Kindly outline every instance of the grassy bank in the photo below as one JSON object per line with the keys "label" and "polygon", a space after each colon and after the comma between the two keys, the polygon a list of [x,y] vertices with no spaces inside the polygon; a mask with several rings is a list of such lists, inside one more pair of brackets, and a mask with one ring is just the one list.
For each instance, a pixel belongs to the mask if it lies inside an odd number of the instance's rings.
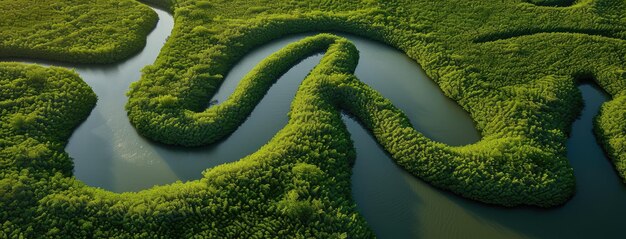
{"label": "grassy bank", "polygon": [[[350,194],[350,170],[355,158],[353,146],[339,113],[346,110],[361,122],[402,168],[435,186],[475,200],[506,206],[528,205],[548,207],[565,203],[574,193],[575,179],[567,158],[565,144],[571,124],[581,108],[581,98],[576,86],[578,80],[591,78],[614,98],[603,107],[596,123],[596,130],[621,175],[626,176],[624,151],[626,139],[623,102],[626,88],[626,2],[620,0],[570,1],[540,0],[404,1],[233,1],[149,0],[154,4],[172,11],[177,25],[154,65],[144,68],[142,79],[131,86],[127,108],[130,120],[141,134],[160,142],[190,146],[208,144],[224,138],[238,128],[275,81],[286,71],[301,60],[315,53],[325,52],[324,58],[302,83],[292,104],[288,125],[257,152],[236,162],[207,170],[201,180],[161,186],[135,193],[116,194],[87,186],[71,177],[71,160],[62,149],[72,131],[94,105],[93,93],[70,72],[56,68],[25,67],[13,64],[3,65],[2,90],[2,112],[0,204],[5,237],[152,237],[176,235],[234,238],[296,237],[337,238],[365,238],[374,236],[358,213]],[[297,33],[320,31],[347,32],[383,42],[399,49],[421,64],[446,95],[457,102],[470,114],[482,136],[481,141],[471,145],[454,147],[433,141],[414,130],[406,116],[389,101],[354,77],[353,72],[358,62],[358,53],[352,44],[343,38],[325,34],[296,42],[265,59],[243,79],[228,100],[206,109],[205,104],[217,90],[231,67],[248,52],[274,39]]]}

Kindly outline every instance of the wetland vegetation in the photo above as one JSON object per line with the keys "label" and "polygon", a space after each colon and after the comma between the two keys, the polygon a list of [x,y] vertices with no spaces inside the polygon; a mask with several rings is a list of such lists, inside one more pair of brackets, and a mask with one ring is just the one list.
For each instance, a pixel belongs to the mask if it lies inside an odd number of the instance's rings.
{"label": "wetland vegetation", "polygon": [[[161,185],[137,192],[117,193],[87,185],[74,177],[73,161],[64,149],[73,131],[88,117],[98,97],[76,72],[62,68],[10,62],[0,63],[0,205],[1,237],[133,237],[148,238],[164,236],[244,238],[289,237],[342,238],[367,238],[376,236],[357,208],[351,192],[352,168],[358,155],[342,114],[348,114],[361,125],[402,170],[437,188],[478,202],[508,207],[519,206],[555,207],[566,203],[576,193],[576,178],[567,154],[567,138],[583,104],[577,83],[591,79],[610,96],[593,123],[595,132],[622,181],[626,176],[626,93],[626,0],[581,0],[363,1],[245,1],[147,0],[143,2],[171,11],[176,25],[154,64],[143,68],[141,78],[130,86],[126,106],[129,123],[146,139],[175,146],[194,147],[225,141],[246,121],[277,80],[290,69],[312,55],[323,54],[319,63],[307,74],[295,93],[288,115],[288,122],[263,147],[239,160],[207,169],[198,180]],[[0,9],[10,14],[0,19],[0,56],[77,63],[117,63],[139,52],[157,21],[157,15],[144,4],[133,0],[62,1],[7,0],[0,2]],[[265,58],[243,77],[229,97],[215,105],[208,104],[234,65],[255,48],[290,35],[313,32],[349,33],[390,45],[420,64],[443,93],[470,114],[481,139],[460,146],[437,141],[415,128],[405,111],[354,75],[361,55],[353,43],[344,37],[327,33],[317,34],[295,41]]]}

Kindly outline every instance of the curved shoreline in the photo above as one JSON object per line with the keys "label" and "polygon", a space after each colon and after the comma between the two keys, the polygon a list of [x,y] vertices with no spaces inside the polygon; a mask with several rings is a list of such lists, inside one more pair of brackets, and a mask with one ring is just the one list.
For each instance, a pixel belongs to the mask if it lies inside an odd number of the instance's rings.
{"label": "curved shoreline", "polygon": [[[128,194],[122,194],[125,195],[131,195],[132,193]],[[141,192],[137,194],[142,194],[142,192]],[[163,188],[167,188],[165,187],[160,187]],[[194,186],[198,186],[196,185],[194,184]],[[308,167],[307,165],[305,168]],[[355,150],[360,150],[358,149],[357,149]],[[189,186],[188,184],[187,186]],[[143,193],[145,193],[144,191]],[[345,121],[344,120],[344,122],[345,122]],[[358,159],[357,158],[357,160],[358,160]],[[223,167],[222,166],[222,168],[223,168]],[[217,174],[217,173],[216,172],[216,174]],[[181,185],[181,187],[182,187],[182,186]]]}

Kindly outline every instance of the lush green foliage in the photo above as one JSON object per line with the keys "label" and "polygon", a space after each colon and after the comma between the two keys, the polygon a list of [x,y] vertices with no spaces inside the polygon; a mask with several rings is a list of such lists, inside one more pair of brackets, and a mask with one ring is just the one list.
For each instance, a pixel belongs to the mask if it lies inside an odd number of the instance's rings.
{"label": "lush green foliage", "polygon": [[[51,92],[57,96],[51,100],[44,88],[38,92],[39,84],[62,84],[55,78],[40,80],[38,72],[42,69],[19,69],[18,76],[8,76],[3,85],[9,92],[34,91],[29,94],[10,95],[8,104],[16,104],[3,114],[2,138],[7,140],[1,153],[4,161],[3,176],[0,187],[3,191],[0,207],[4,209],[1,219],[5,220],[3,236],[84,237],[93,235],[97,237],[134,236],[150,238],[161,236],[245,238],[290,237],[346,238],[348,236],[362,238],[373,236],[356,210],[350,194],[350,169],[354,155],[354,150],[340,115],[333,104],[337,82],[349,78],[357,64],[358,54],[355,47],[347,41],[331,35],[320,35],[290,45],[262,62],[261,66],[277,64],[276,57],[281,56],[295,60],[304,58],[310,54],[328,49],[321,63],[305,80],[297,94],[289,124],[258,152],[243,159],[239,163],[220,166],[207,172],[202,180],[159,187],[137,193],[116,194],[87,186],[71,178],[71,160],[62,151],[62,143],[79,121],[85,117],[94,102],[93,94],[79,95],[90,90],[74,76],[70,85],[81,84],[82,87],[57,87]],[[39,112],[44,109],[55,109],[57,105],[62,105],[54,118]],[[57,130],[50,132],[44,125],[59,125]],[[72,119],[63,125],[54,123],[59,119]],[[25,99],[30,101],[21,104],[13,103]],[[48,138],[39,139],[32,134],[38,134]]]}
{"label": "lush green foliage", "polygon": [[[201,180],[162,186],[136,193],[116,194],[89,187],[69,177],[71,162],[61,147],[72,129],[84,116],[87,89],[71,92],[75,96],[85,94],[82,101],[75,101],[62,87],[53,92],[64,97],[52,102],[35,90],[41,82],[50,82],[51,68],[46,75],[36,69],[23,69],[4,80],[19,93],[19,82],[26,82],[25,91],[34,91],[31,95],[11,97],[33,101],[2,111],[2,178],[0,182],[3,229],[7,236],[50,236],[154,237],[168,235],[222,237],[306,237],[329,238],[372,236],[350,198],[350,166],[355,157],[353,147],[339,114],[342,109],[358,119],[403,168],[433,185],[476,200],[508,206],[521,205],[551,206],[563,203],[573,194],[575,182],[572,169],[565,156],[567,132],[581,105],[580,95],[575,86],[577,80],[591,78],[615,98],[604,106],[595,127],[622,176],[626,176],[626,132],[624,102],[626,98],[626,0],[560,1],[490,0],[320,1],[242,1],[149,0],[175,12],[176,27],[155,65],[145,68],[143,78],[132,86],[127,107],[131,121],[141,133],[161,142],[186,145],[206,144],[221,139],[237,128],[280,75],[306,56],[327,50],[323,60],[302,83],[292,104],[289,124],[259,151],[237,162],[207,170]],[[403,51],[420,63],[446,94],[470,113],[483,137],[481,141],[472,145],[453,147],[432,141],[413,129],[407,118],[387,100],[351,75],[358,60],[356,49],[346,40],[330,35],[320,35],[297,42],[267,58],[246,76],[228,101],[206,108],[206,102],[216,90],[231,66],[247,52],[264,43],[289,34],[316,31],[343,31],[382,41]],[[50,104],[69,106],[56,117],[39,117],[39,109],[54,108]],[[56,126],[49,128],[36,128],[39,124]]]}
{"label": "lush green foliage", "polygon": [[579,0],[528,0],[528,2],[534,4],[544,6],[569,6],[573,4]]}
{"label": "lush green foliage", "polygon": [[96,102],[96,97],[89,87],[73,72],[60,68],[51,68],[13,63],[0,63],[0,176],[0,219],[2,223],[0,237],[7,238],[29,235],[34,236],[42,232],[33,231],[33,227],[41,223],[36,220],[36,202],[49,194],[51,188],[55,188],[53,179],[71,178],[73,165],[64,149],[65,142],[74,128],[87,117]]}
{"label": "lush green foliage", "polygon": [[95,0],[91,1],[73,0],[2,0],[0,4],[0,11],[3,15],[0,19],[0,57],[21,57],[83,63],[110,63],[124,59],[138,52],[145,44],[146,36],[154,27],[158,18],[154,12],[146,6],[130,0]]}
{"label": "lush green foliage", "polygon": [[[439,3],[407,1],[332,4],[310,1],[294,6],[277,2],[261,12],[239,1],[213,2],[177,1],[174,5],[177,24],[171,39],[154,66],[145,69],[143,79],[132,87],[127,108],[132,122],[142,134],[165,143],[195,145],[213,142],[232,132],[245,118],[273,81],[254,79],[265,77],[254,70],[243,80],[236,93],[224,104],[205,109],[204,103],[218,87],[230,66],[246,52],[267,41],[293,33],[319,31],[343,31],[383,41],[402,50],[422,64],[447,95],[458,102],[470,113],[483,137],[482,142],[462,147],[452,147],[431,141],[412,129],[404,116],[387,102],[383,104],[375,92],[356,85],[342,93],[341,99],[352,99],[340,108],[353,113],[375,135],[379,142],[406,170],[438,186],[481,201],[505,205],[525,204],[547,206],[563,203],[573,194],[575,182],[573,172],[566,159],[564,145],[569,127],[581,105],[575,85],[578,79],[592,77],[614,95],[622,91],[625,45],[623,39],[626,27],[624,11],[615,11],[625,5],[624,1],[582,1],[565,8],[544,7],[521,1],[489,1],[485,2],[449,1]],[[266,83],[250,89],[250,81]],[[165,99],[169,107],[155,107]],[[559,5],[572,5],[567,1],[558,1]]]}

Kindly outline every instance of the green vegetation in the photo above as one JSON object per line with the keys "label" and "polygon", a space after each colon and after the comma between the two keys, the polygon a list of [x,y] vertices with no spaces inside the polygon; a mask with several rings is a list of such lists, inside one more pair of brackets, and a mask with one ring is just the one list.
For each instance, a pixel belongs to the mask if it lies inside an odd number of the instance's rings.
{"label": "green vegetation", "polygon": [[569,6],[580,0],[528,0],[528,2],[534,4],[542,6],[556,6],[554,7],[563,6]]}
{"label": "green vegetation", "polygon": [[[292,59],[300,59],[308,55],[328,49],[321,63],[305,80],[297,94],[289,124],[258,152],[243,159],[239,163],[223,165],[206,172],[202,180],[159,187],[137,193],[117,194],[89,187],[71,178],[71,160],[63,151],[63,143],[77,124],[86,117],[95,100],[93,93],[80,95],[91,90],[74,75],[61,87],[58,78],[49,77],[45,84],[50,88],[38,86],[39,81],[23,77],[38,69],[18,68],[17,76],[4,77],[3,88],[16,93],[22,88],[29,90],[30,94],[10,95],[10,101],[1,103],[16,105],[3,113],[2,138],[7,139],[1,152],[3,161],[0,208],[4,208],[1,218],[5,221],[2,237],[32,236],[53,237],[126,237],[130,236],[153,237],[177,235],[184,237],[264,238],[285,236],[331,238],[345,238],[349,235],[360,239],[374,236],[357,213],[350,194],[350,169],[354,155],[354,150],[340,114],[333,103],[337,83],[349,79],[357,63],[358,55],[355,47],[347,41],[331,35],[320,35],[292,44],[265,60],[260,65],[276,64],[275,57],[282,56]],[[36,124],[15,127],[13,118],[21,119],[34,114]],[[58,109],[54,118],[49,116],[42,109]],[[68,119],[67,124],[55,124],[60,119]],[[58,128],[45,128],[44,125],[58,125]],[[13,103],[25,99],[30,99],[24,103]],[[49,96],[48,90],[52,91],[56,97]]]}
{"label": "green vegetation", "polygon": [[140,51],[145,44],[146,36],[154,27],[158,19],[157,15],[148,7],[131,0],[95,0],[91,1],[73,0],[2,0],[0,4],[0,10],[3,16],[0,20],[0,56],[41,59],[80,63],[110,63],[120,61]]}
{"label": "green vegetation", "polygon": [[[431,141],[412,128],[404,116],[376,93],[356,83],[337,100],[338,107],[355,115],[371,132],[400,165],[413,174],[437,186],[480,201],[510,206],[522,204],[549,206],[563,203],[573,194],[575,182],[572,169],[565,156],[565,143],[570,125],[582,105],[575,80],[590,76],[610,93],[617,94],[623,90],[621,71],[624,67],[626,20],[624,12],[614,10],[626,5],[624,1],[581,1],[571,7],[547,7],[521,1],[492,1],[484,2],[450,1],[438,3],[408,1],[382,2],[371,1],[334,4],[312,1],[295,6],[278,2],[269,3],[266,11],[250,10],[242,1],[214,2],[176,1],[173,6],[177,26],[156,64],[145,69],[143,78],[132,87],[127,107],[131,121],[143,135],[165,143],[191,146],[212,143],[231,133],[247,116],[274,80],[263,79],[268,71],[262,64],[245,77],[234,94],[223,104],[205,109],[205,103],[220,85],[224,75],[243,54],[272,39],[299,32],[342,31],[382,41],[396,47],[418,61],[449,97],[455,100],[470,113],[483,137],[482,142],[462,147],[452,147]],[[271,64],[275,74],[283,72],[283,64]],[[159,102],[166,99],[167,107]],[[291,65],[291,57],[284,62]],[[569,1],[558,1],[564,6]],[[351,99],[343,104],[341,99]]]}
{"label": "green vegetation", "polygon": [[[56,68],[45,69],[8,64],[14,73],[2,77],[2,106],[0,206],[5,237],[156,237],[169,235],[238,238],[288,237],[342,238],[363,238],[374,236],[357,212],[350,195],[350,169],[355,157],[353,147],[340,115],[342,110],[354,115],[405,170],[436,186],[479,201],[508,206],[525,204],[546,207],[564,203],[574,192],[575,179],[566,157],[565,143],[570,126],[582,104],[576,85],[577,80],[592,78],[614,98],[603,107],[595,128],[622,177],[626,178],[626,131],[624,123],[626,92],[626,0],[561,1],[483,0],[414,1],[286,1],[234,1],[150,0],[155,4],[173,10],[176,22],[175,28],[155,65],[145,68],[143,78],[131,87],[127,108],[131,121],[142,134],[160,142],[193,146],[214,142],[232,133],[247,116],[279,76],[303,58],[326,50],[321,62],[302,83],[292,104],[288,125],[257,152],[237,162],[207,170],[201,180],[158,187],[136,193],[117,194],[89,187],[71,177],[71,161],[62,148],[72,130],[85,116],[94,99],[87,87],[50,87],[70,81],[79,84],[75,75]],[[332,35],[322,34],[296,42],[267,58],[247,75],[226,102],[206,108],[206,104],[232,65],[246,53],[269,41],[295,32],[342,31],[382,41],[403,51],[420,63],[446,94],[470,113],[483,137],[481,141],[472,145],[453,147],[432,141],[413,129],[407,117],[390,102],[353,76],[359,53],[347,40]],[[57,109],[53,115],[41,113],[45,109]]]}

